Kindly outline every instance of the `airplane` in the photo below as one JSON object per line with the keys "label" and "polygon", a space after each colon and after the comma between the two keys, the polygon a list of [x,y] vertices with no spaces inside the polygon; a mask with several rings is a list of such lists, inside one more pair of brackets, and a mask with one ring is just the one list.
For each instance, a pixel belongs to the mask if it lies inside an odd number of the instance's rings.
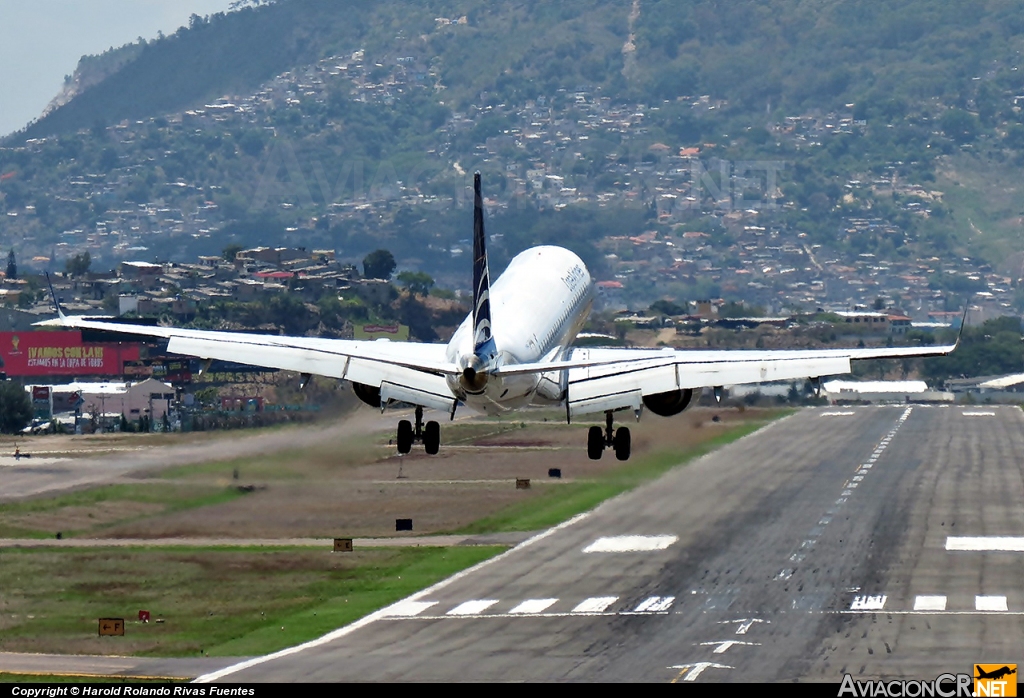
{"label": "airplane", "polygon": [[997,680],[1009,675],[1017,673],[1016,667],[1011,669],[1009,666],[1004,666],[989,672],[984,671],[979,665],[975,665],[977,674],[974,678],[979,679],[995,679]]}
{"label": "airplane", "polygon": [[819,387],[821,377],[850,373],[852,360],[948,355],[958,344],[930,347],[786,350],[698,350],[574,347],[572,343],[586,322],[595,300],[594,282],[583,261],[572,251],[558,246],[537,246],[517,254],[494,283],[490,284],[480,173],[474,175],[473,249],[473,309],[446,345],[379,340],[369,341],[280,336],[135,325],[64,314],[54,294],[59,318],[39,323],[168,339],[167,352],[204,359],[206,368],[215,359],[299,372],[303,388],[313,375],[349,381],[357,398],[382,411],[390,404],[405,403],[415,406],[415,421],[398,421],[397,452],[409,454],[414,443],[422,444],[427,454],[437,454],[441,445],[439,422],[423,422],[423,408],[443,410],[452,420],[460,404],[489,416],[531,406],[561,407],[568,423],[582,416],[604,414],[604,426],[591,426],[587,438],[587,456],[596,461],[610,447],[620,461],[629,459],[632,439],[628,426],[613,427],[616,412],[631,413],[638,422],[644,409],[662,417],[673,417],[696,403],[703,389],[711,388],[720,401],[723,386],[809,378]]}

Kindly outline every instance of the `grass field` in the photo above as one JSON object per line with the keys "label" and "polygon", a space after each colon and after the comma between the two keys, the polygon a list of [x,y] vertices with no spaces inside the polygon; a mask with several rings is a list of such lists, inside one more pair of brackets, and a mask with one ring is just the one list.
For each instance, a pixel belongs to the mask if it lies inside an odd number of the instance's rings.
{"label": "grass field", "polygon": [[[0,551],[0,651],[157,656],[244,656],[269,652],[305,641],[349,623],[503,550],[495,547],[371,549],[338,554],[323,550],[248,548],[219,549],[187,548],[162,549],[132,548],[75,550],[18,549]],[[99,617],[121,617],[127,621],[124,637],[97,637]],[[139,609],[151,611],[153,623],[137,622]]]}
{"label": "grass field", "polygon": [[[131,547],[0,549],[0,651],[155,656],[245,656],[265,653],[315,638],[502,551],[501,547],[403,548],[362,549],[337,555],[325,549],[245,547],[244,539],[347,535],[394,535],[395,516],[415,516],[416,534],[454,532],[469,534],[545,529],[755,430],[789,411],[703,411],[687,412],[675,420],[647,420],[633,427],[633,459],[588,461],[584,449],[586,426],[503,420],[445,426],[446,451],[434,458],[419,454],[398,458],[383,435],[362,434],[338,444],[316,443],[264,455],[173,467],[132,476],[132,481],[0,505],[0,537],[52,537],[58,529],[67,537],[111,538],[225,537],[239,540],[239,548]],[[126,637],[97,638],[98,617],[124,617]],[[517,491],[514,479],[532,476],[535,487]],[[141,624],[134,620],[140,610],[150,610],[154,623]],[[564,479],[547,479],[549,467],[561,467]]]}

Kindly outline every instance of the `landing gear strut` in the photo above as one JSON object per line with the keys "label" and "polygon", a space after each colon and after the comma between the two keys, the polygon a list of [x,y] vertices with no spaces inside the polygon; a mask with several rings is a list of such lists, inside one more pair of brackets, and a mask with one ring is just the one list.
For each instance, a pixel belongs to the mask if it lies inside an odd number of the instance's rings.
{"label": "landing gear strut", "polygon": [[440,444],[440,430],[439,423],[435,421],[430,421],[423,425],[423,409],[420,405],[415,408],[415,427],[409,420],[401,420],[398,425],[397,438],[397,446],[399,454],[407,454],[411,451],[413,443],[422,443],[427,454],[434,455],[438,453]]}
{"label": "landing gear strut", "polygon": [[631,437],[630,430],[626,427],[621,427],[616,430],[613,426],[613,412],[609,410],[606,414],[606,426],[603,430],[598,426],[594,426],[589,429],[587,450],[590,460],[599,460],[602,456],[605,448],[612,448],[618,460],[624,461],[629,459],[631,450]]}

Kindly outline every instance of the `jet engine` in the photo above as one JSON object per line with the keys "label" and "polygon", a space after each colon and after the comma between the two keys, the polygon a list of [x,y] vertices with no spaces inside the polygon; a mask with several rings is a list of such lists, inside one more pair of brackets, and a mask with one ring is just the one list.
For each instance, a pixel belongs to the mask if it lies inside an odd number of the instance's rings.
{"label": "jet engine", "polygon": [[667,417],[677,415],[696,402],[700,395],[700,389],[695,390],[691,389],[682,389],[661,393],[643,396],[643,402],[646,408],[658,416]]}
{"label": "jet engine", "polygon": [[352,387],[354,394],[363,402],[371,406],[379,409],[381,405],[380,387],[353,382]]}

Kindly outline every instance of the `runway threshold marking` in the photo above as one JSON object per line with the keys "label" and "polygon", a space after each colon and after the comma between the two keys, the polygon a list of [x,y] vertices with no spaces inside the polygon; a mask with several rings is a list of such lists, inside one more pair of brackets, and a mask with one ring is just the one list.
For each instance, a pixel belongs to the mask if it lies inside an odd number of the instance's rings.
{"label": "runway threshold marking", "polygon": [[920,595],[915,597],[914,611],[943,611],[946,609],[947,597],[943,595]]}
{"label": "runway threshold marking", "polygon": [[676,683],[681,677],[683,681],[690,682],[695,681],[707,668],[728,669],[733,669],[734,667],[706,661],[700,662],[670,666],[669,669],[679,669],[681,670],[672,683]]}
{"label": "runway threshold marking", "polygon": [[405,601],[395,604],[387,609],[386,617],[414,617],[431,607],[437,605],[437,601]]}
{"label": "runway threshold marking", "polygon": [[555,598],[549,598],[547,599],[529,599],[522,602],[508,612],[511,614],[537,614],[543,612],[559,600]]}
{"label": "runway threshold marking", "polygon": [[277,659],[293,655],[308,649],[319,647],[344,637],[379,620],[387,618],[391,608],[396,605],[421,600],[476,572],[495,563],[506,559],[524,549],[588,518],[592,512],[585,512],[534,536],[505,552],[481,562],[449,577],[388,607],[379,610],[355,622],[330,632],[314,640],[266,655],[253,658],[211,673],[202,675],[195,679],[194,683],[209,683],[251,667]]}
{"label": "runway threshold marking", "polygon": [[457,616],[478,615],[492,606],[498,603],[498,599],[484,599],[480,600],[470,600],[462,603],[448,611],[446,615]]}
{"label": "runway threshold marking", "polygon": [[667,611],[672,605],[675,599],[674,596],[663,597],[657,596],[652,596],[640,603],[634,610],[634,612],[641,613],[647,611]]}
{"label": "runway threshold marking", "polygon": [[586,599],[572,609],[571,613],[585,614],[586,613],[602,613],[613,603],[619,598],[611,595],[611,597],[593,597]]}
{"label": "runway threshold marking", "polygon": [[582,553],[611,553],[634,552],[645,552],[663,550],[667,548],[678,540],[678,536],[672,535],[623,535],[617,536],[601,537],[583,549]]}
{"label": "runway threshold marking", "polygon": [[946,538],[945,550],[950,551],[979,551],[1012,552],[1024,552],[1024,537],[1004,536],[950,536]]}
{"label": "runway threshold marking", "polygon": [[1006,596],[988,595],[979,595],[975,597],[975,607],[977,611],[1000,611],[1004,612],[1008,610]]}

